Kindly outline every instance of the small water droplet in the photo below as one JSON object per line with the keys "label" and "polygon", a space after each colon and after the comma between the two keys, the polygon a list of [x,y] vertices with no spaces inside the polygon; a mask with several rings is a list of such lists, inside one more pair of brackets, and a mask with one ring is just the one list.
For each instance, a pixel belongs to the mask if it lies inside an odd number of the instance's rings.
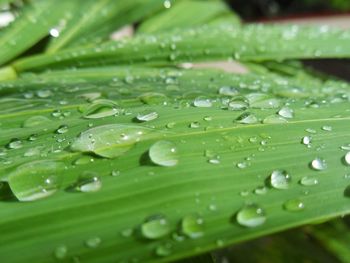
{"label": "small water droplet", "polygon": [[301,143],[307,146],[311,146],[312,137],[310,136],[304,136],[301,141]]}
{"label": "small water droplet", "polygon": [[311,128],[307,128],[306,130],[305,128],[305,131],[312,134],[316,134],[316,130]]}
{"label": "small water droplet", "polygon": [[274,170],[271,174],[270,179],[270,183],[273,188],[280,189],[288,189],[291,181],[291,176],[284,170]]}
{"label": "small water droplet", "polygon": [[61,134],[68,132],[68,126],[66,125],[63,125],[59,126],[59,127],[56,131],[56,133]]}
{"label": "small water droplet", "polygon": [[346,144],[348,145],[342,145],[340,148],[343,150],[350,151],[350,144]]}
{"label": "small water droplet", "polygon": [[174,143],[167,141],[158,141],[151,146],[149,150],[149,156],[152,162],[161,166],[173,166],[177,165],[178,161],[178,156],[177,149]]}
{"label": "small water droplet", "polygon": [[60,245],[56,247],[54,251],[54,257],[57,259],[64,259],[67,255],[68,250],[66,246],[64,245]]}
{"label": "small water droplet", "polygon": [[300,183],[301,185],[306,186],[313,186],[318,184],[319,183],[317,178],[310,176],[305,176],[301,178]]}
{"label": "small water droplet", "polygon": [[112,170],[111,172],[111,176],[115,177],[120,175],[120,171],[116,170]]}
{"label": "small water droplet", "polygon": [[168,242],[161,244],[157,246],[155,250],[155,254],[158,256],[163,257],[170,255],[172,252],[172,244]]}
{"label": "small water droplet", "polygon": [[18,149],[23,147],[23,144],[21,140],[19,139],[13,139],[9,142],[11,143],[8,143],[7,147],[10,149]]}
{"label": "small water droplet", "polygon": [[212,102],[209,98],[203,97],[198,97],[193,101],[193,105],[196,107],[212,107]]}
{"label": "small water droplet", "polygon": [[272,124],[283,123],[287,123],[287,120],[280,116],[274,115],[270,115],[268,116],[263,119],[263,123],[266,124]]}
{"label": "small water droplet", "polygon": [[324,126],[323,125],[321,129],[325,131],[332,131],[332,127],[327,125]]}
{"label": "small water droplet", "polygon": [[257,187],[254,191],[255,194],[259,195],[263,195],[267,193],[268,189],[268,188],[264,186],[259,186],[261,187]]}
{"label": "small water droplet", "polygon": [[287,107],[282,107],[278,112],[279,115],[285,118],[293,118],[294,114],[293,110]]}
{"label": "small water droplet", "polygon": [[136,118],[138,118],[136,119],[142,122],[145,122],[157,119],[158,117],[158,113],[156,111],[148,109],[149,110],[145,110],[137,114]]}
{"label": "small water droplet", "polygon": [[230,96],[234,96],[238,94],[239,92],[237,88],[228,86],[223,86],[221,87],[220,87],[218,92],[219,92],[220,95]]}
{"label": "small water droplet", "polygon": [[347,165],[350,165],[350,152],[347,152],[344,157],[344,160]]}
{"label": "small water droplet", "polygon": [[39,98],[47,98],[51,96],[52,94],[53,93],[49,90],[40,90],[36,92],[36,93]]}
{"label": "small water droplet", "polygon": [[245,206],[238,211],[236,218],[237,222],[241,225],[247,227],[256,227],[261,225],[265,223],[266,219],[266,217],[263,209],[257,205],[255,204],[251,204]]}
{"label": "small water droplet", "polygon": [[171,227],[167,219],[162,215],[154,215],[147,218],[143,224],[142,222],[141,228],[141,232],[142,236],[148,239],[158,239],[163,237],[169,234],[171,230]]}
{"label": "small water droplet", "polygon": [[95,192],[100,190],[102,186],[102,183],[100,179],[96,173],[92,172],[84,172],[79,178],[76,184],[75,183],[75,188],[77,191],[89,193],[87,192]]}
{"label": "small water droplet", "polygon": [[196,121],[197,122],[191,122],[189,126],[191,128],[199,128],[200,127],[200,123]]}
{"label": "small water droplet", "polygon": [[216,158],[212,158],[208,160],[209,163],[214,164],[220,164],[220,159]]}
{"label": "small water droplet", "polygon": [[183,218],[181,222],[181,229],[182,233],[191,238],[198,238],[204,235],[204,222],[203,218],[198,215],[197,215],[191,214],[193,215],[188,215],[184,217]]}
{"label": "small water droplet", "polygon": [[101,239],[100,237],[94,236],[96,237],[91,237],[86,240],[85,241],[85,245],[89,248],[96,248],[100,245],[102,240]]}
{"label": "small water droplet", "polygon": [[258,123],[258,120],[256,116],[251,113],[247,112],[244,113],[237,118],[237,122],[243,124],[253,124]]}
{"label": "small water droplet", "polygon": [[283,206],[285,210],[293,212],[302,211],[305,207],[304,203],[299,199],[293,199],[286,201],[283,205]]}
{"label": "small water droplet", "polygon": [[315,158],[315,159],[311,161],[310,165],[312,169],[319,171],[325,170],[327,168],[327,164],[325,160],[321,158]]}

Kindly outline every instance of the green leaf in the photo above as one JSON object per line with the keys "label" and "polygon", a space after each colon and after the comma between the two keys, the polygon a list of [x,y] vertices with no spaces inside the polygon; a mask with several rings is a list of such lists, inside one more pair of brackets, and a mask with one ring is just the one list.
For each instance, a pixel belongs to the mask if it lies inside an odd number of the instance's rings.
{"label": "green leaf", "polygon": [[82,67],[105,64],[153,63],[164,64],[195,61],[233,58],[248,61],[277,60],[297,58],[317,58],[346,57],[350,56],[349,44],[350,32],[326,27],[274,26],[250,25],[239,28],[224,26],[209,26],[175,32],[150,35],[143,35],[120,42],[109,42],[99,47],[72,49],[48,55],[38,55],[16,61],[13,65],[18,72],[61,68],[69,66]]}
{"label": "green leaf", "polygon": [[0,64],[6,63],[12,60],[35,44],[49,34],[50,29],[58,24],[59,20],[63,18],[66,11],[71,6],[73,1],[64,0],[60,2],[60,6],[57,6],[55,1],[36,0],[34,1],[28,1],[22,8],[19,16],[8,26],[1,31],[0,43],[1,47],[0,56]]}
{"label": "green leaf", "polygon": [[[293,92],[296,84],[281,77],[273,78],[253,74],[233,75],[219,71],[116,67],[22,75],[21,80],[1,83],[0,124],[1,161],[0,176],[12,186],[11,177],[20,173],[27,163],[50,160],[64,164],[67,168],[62,173],[64,179],[59,190],[45,200],[27,203],[4,201],[0,203],[0,256],[12,262],[54,262],[61,257],[68,261],[78,258],[83,262],[102,262],[139,260],[157,262],[176,260],[293,227],[350,213],[350,204],[346,189],[349,183],[345,176],[349,167],[344,161],[345,150],[339,147],[348,145],[350,141],[348,126],[350,118],[347,83],[335,82],[330,85],[321,81],[304,82]],[[83,133],[90,134],[92,129],[106,130],[106,124],[116,128],[125,125],[154,130],[158,136],[141,139],[125,152],[112,159],[102,158],[81,149],[72,153],[71,146],[80,141]],[[177,146],[178,162],[175,166],[163,167],[152,161],[149,151],[154,143],[165,140]],[[124,110],[115,116],[89,119],[84,117],[84,110],[97,98],[112,100]],[[237,214],[243,207],[253,204],[265,214],[267,220],[259,226],[247,228],[237,222]],[[166,228],[159,239],[145,239],[140,228],[149,218],[161,215],[166,219]],[[235,99],[242,95],[250,106],[249,112],[257,118],[255,124],[241,124],[236,121],[245,111],[229,110],[227,102]],[[102,187],[99,191],[87,193],[71,191],[86,173],[93,175]],[[286,170],[291,179],[286,190],[272,188],[270,175],[277,170]],[[282,124],[275,124],[264,121],[269,116],[281,117],[277,112],[288,103],[287,107],[293,110],[293,117]],[[44,116],[52,121],[42,126],[24,127],[23,123],[32,116]],[[145,110],[157,111],[158,118],[142,123],[135,121],[139,113]],[[191,226],[198,233],[199,223],[201,235],[189,235],[183,226],[184,218],[190,218]],[[292,212],[284,203],[297,199],[302,201],[303,209]],[[315,158],[325,159],[327,169],[319,171],[312,168]],[[305,176],[315,176],[319,183],[310,187],[300,183]],[[211,107],[198,107],[196,101],[210,102]],[[31,171],[48,171],[40,166],[31,165]],[[23,190],[35,189],[28,179]],[[110,147],[116,148],[114,135],[110,135]],[[306,136],[312,137],[310,147],[302,140]],[[91,240],[100,240],[94,249],[90,246]],[[63,133],[57,131],[63,125],[68,126]],[[152,231],[164,225],[161,220]],[[229,96],[223,87],[231,87]],[[38,149],[38,154],[31,154],[33,149]],[[313,102],[308,99],[316,94]],[[150,94],[157,94],[154,100]]]}
{"label": "green leaf", "polygon": [[[237,24],[239,24],[239,18],[234,15],[229,9],[225,3],[221,1],[200,1],[192,0],[190,1],[180,1],[179,3],[175,3],[172,7],[164,11],[157,15],[151,17],[143,22],[138,28],[138,33],[152,33],[162,31],[164,31],[175,28],[184,28],[194,26],[202,25],[207,23],[224,15],[228,15],[232,17],[236,20]],[[196,14],[194,17],[193,13],[195,9]]]}

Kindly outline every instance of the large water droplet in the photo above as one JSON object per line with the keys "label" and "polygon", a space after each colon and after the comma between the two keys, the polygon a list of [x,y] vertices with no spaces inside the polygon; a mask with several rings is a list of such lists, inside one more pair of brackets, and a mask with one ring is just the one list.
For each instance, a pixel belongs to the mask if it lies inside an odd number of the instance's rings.
{"label": "large water droplet", "polygon": [[71,147],[72,151],[91,152],[103,157],[112,158],[117,157],[123,154],[132,148],[134,144],[144,138],[151,138],[153,130],[145,127],[135,125],[111,124],[110,125],[106,125],[95,127],[81,133],[79,137],[74,141]]}
{"label": "large water droplet", "polygon": [[284,170],[274,170],[271,175],[270,178],[270,182],[271,186],[277,189],[288,189],[291,181],[291,176]]}
{"label": "large water droplet", "polygon": [[17,167],[13,172],[9,174],[8,179],[9,184],[12,191],[19,201],[31,201],[46,197],[51,195],[57,191],[63,181],[63,177],[62,173],[65,167],[63,163],[54,161],[46,160],[41,161],[36,161],[24,164]]}
{"label": "large water droplet", "polygon": [[236,218],[237,222],[241,225],[247,227],[256,227],[261,225],[265,223],[266,219],[266,217],[263,209],[257,205],[255,204],[245,205],[242,209],[241,208],[238,212]]}
{"label": "large water droplet", "polygon": [[141,226],[141,233],[145,238],[150,239],[158,239],[165,236],[169,234],[171,230],[171,227],[167,219],[162,215],[155,215],[146,219],[144,223]]}
{"label": "large water droplet", "polygon": [[304,203],[299,199],[293,199],[286,201],[283,205],[284,209],[288,211],[294,212],[298,211],[302,211],[305,207]]}
{"label": "large water droplet", "polygon": [[22,126],[26,128],[28,127],[43,126],[43,127],[47,126],[48,123],[52,121],[46,117],[42,116],[33,116],[24,121]]}
{"label": "large water droplet", "polygon": [[152,162],[161,166],[173,166],[177,165],[178,161],[178,155],[176,146],[172,142],[166,141],[158,141],[151,146],[149,150],[149,156]]}
{"label": "large water droplet", "polygon": [[183,218],[181,222],[181,232],[185,235],[191,238],[198,238],[204,235],[204,222],[203,218],[197,215],[188,215],[184,217]]}
{"label": "large water droplet", "polygon": [[325,170],[327,168],[327,164],[325,160],[320,158],[315,158],[315,159],[311,161],[310,165],[312,169],[319,171]]}

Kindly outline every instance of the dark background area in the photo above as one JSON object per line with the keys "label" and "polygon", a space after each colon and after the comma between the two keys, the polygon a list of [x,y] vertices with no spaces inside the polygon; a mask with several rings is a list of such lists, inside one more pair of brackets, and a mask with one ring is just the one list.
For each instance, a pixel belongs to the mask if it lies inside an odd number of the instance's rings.
{"label": "dark background area", "polygon": [[[240,15],[245,22],[257,22],[293,18],[293,19],[297,18],[320,17],[327,18],[327,16],[342,15],[348,15],[350,20],[350,0],[227,0],[232,9]],[[307,60],[303,61],[304,65],[325,73],[335,76],[342,79],[350,80],[350,59],[323,59],[321,60]]]}

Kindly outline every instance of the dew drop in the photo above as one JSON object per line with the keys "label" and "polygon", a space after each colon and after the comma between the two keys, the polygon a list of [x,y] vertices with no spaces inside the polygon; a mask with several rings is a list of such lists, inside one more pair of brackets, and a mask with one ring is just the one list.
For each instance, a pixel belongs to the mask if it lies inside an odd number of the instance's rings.
{"label": "dew drop", "polygon": [[282,107],[278,112],[278,113],[281,117],[288,118],[293,118],[294,114],[293,110],[287,107]]}
{"label": "dew drop", "polygon": [[157,119],[159,115],[158,114],[157,112],[149,109],[147,110],[145,110],[137,114],[136,118],[137,120],[142,122],[146,122]]}
{"label": "dew drop", "polygon": [[286,201],[283,205],[283,206],[285,210],[293,212],[302,211],[305,207],[304,203],[299,199],[293,199]]}
{"label": "dew drop", "polygon": [[212,102],[209,98],[203,97],[198,97],[193,101],[193,105],[196,107],[212,107]]}
{"label": "dew drop", "polygon": [[57,259],[64,259],[67,255],[68,250],[66,246],[64,245],[59,245],[61,246],[57,246],[54,251],[54,257]]}
{"label": "dew drop", "polygon": [[101,99],[100,100],[96,100],[83,111],[83,117],[89,119],[97,119],[106,117],[120,114],[122,110],[122,109],[119,108],[117,103],[113,101],[109,100]]}
{"label": "dew drop", "polygon": [[76,184],[75,185],[75,189],[78,191],[87,193],[90,192],[95,192],[100,190],[102,186],[102,183],[100,179],[96,173],[92,172],[84,172],[79,178]]}
{"label": "dew drop", "polygon": [[310,176],[305,176],[301,178],[300,183],[301,185],[306,186],[313,186],[318,184],[319,183],[317,178]]}
{"label": "dew drop", "polygon": [[254,191],[254,193],[258,195],[262,195],[266,194],[268,190],[267,187],[263,186],[259,186],[261,187],[257,187]]}
{"label": "dew drop", "polygon": [[156,247],[155,252],[156,255],[161,257],[168,256],[172,253],[172,244],[168,242],[166,243],[160,244],[160,245]]}
{"label": "dew drop", "polygon": [[100,245],[102,240],[101,239],[100,237],[94,236],[96,237],[91,237],[86,240],[85,240],[84,244],[85,242],[86,247],[91,248],[96,248]]}
{"label": "dew drop", "polygon": [[51,120],[46,117],[42,116],[33,116],[24,121],[22,126],[25,128],[29,127],[42,126],[46,126]]}
{"label": "dew drop", "polygon": [[59,127],[56,131],[56,133],[61,134],[68,132],[68,126],[66,125],[63,125],[59,126]]}
{"label": "dew drop", "polygon": [[10,149],[18,149],[23,147],[23,144],[21,140],[19,139],[13,139],[8,143],[7,147]]}
{"label": "dew drop", "polygon": [[198,122],[191,122],[189,126],[191,128],[199,128],[200,127],[200,123]]}
{"label": "dew drop", "polygon": [[158,165],[163,166],[168,166],[168,167],[177,165],[178,161],[178,156],[177,149],[174,143],[167,141],[158,141],[152,145],[149,150],[149,156],[152,162]]}
{"label": "dew drop", "polygon": [[257,205],[255,204],[251,204],[245,206],[238,211],[236,218],[237,222],[241,225],[247,227],[256,227],[261,225],[265,223],[266,219],[266,217],[263,209]]}
{"label": "dew drop", "polygon": [[171,230],[170,224],[169,223],[167,219],[162,215],[153,215],[146,219],[144,223],[142,223],[141,228],[141,233],[144,238],[151,239],[158,239],[163,237],[169,234]]}
{"label": "dew drop", "polygon": [[327,125],[324,126],[323,125],[321,129],[325,131],[332,131],[332,127]]}
{"label": "dew drop", "polygon": [[181,231],[182,233],[190,238],[198,238],[204,235],[204,222],[203,218],[198,215],[197,215],[191,214],[193,215],[188,215],[184,217],[183,218],[181,222]]}
{"label": "dew drop", "polygon": [[347,165],[350,165],[350,152],[347,152],[344,157],[344,160]]}
{"label": "dew drop", "polygon": [[322,171],[326,169],[327,168],[327,164],[325,160],[320,158],[314,158],[316,159],[312,160],[310,164],[311,168],[317,171]]}
{"label": "dew drop", "polygon": [[237,122],[243,124],[253,124],[258,123],[258,120],[256,116],[251,113],[247,112],[244,113],[237,118]]}
{"label": "dew drop", "polygon": [[63,179],[62,172],[65,167],[63,163],[54,161],[46,160],[41,160],[39,161],[35,161],[23,164],[19,166],[11,173],[9,175],[8,179],[9,185],[14,195],[21,201],[32,201],[43,198],[47,197],[55,193],[61,185]]}
{"label": "dew drop", "polygon": [[301,143],[307,146],[310,146],[311,145],[312,137],[310,136],[304,136],[301,141]]}
{"label": "dew drop", "polygon": [[280,116],[272,115],[270,115],[268,116],[263,119],[263,123],[266,124],[272,124],[283,123],[287,123],[287,120]]}
{"label": "dew drop", "polygon": [[234,96],[238,94],[240,92],[237,90],[238,89],[233,87],[227,86],[223,86],[221,87],[220,87],[218,92],[219,92],[220,95],[230,96]]}
{"label": "dew drop", "polygon": [[270,179],[270,183],[273,188],[280,189],[288,189],[291,181],[291,176],[284,170],[274,170],[271,174]]}

